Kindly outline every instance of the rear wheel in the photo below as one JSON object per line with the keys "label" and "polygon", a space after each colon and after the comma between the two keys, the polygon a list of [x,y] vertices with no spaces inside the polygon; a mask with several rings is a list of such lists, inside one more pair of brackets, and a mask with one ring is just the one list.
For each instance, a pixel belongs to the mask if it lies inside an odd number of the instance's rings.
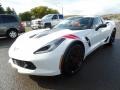
{"label": "rear wheel", "polygon": [[66,76],[70,75],[69,76],[73,75],[79,71],[82,65],[84,57],[84,52],[83,48],[84,48],[82,45],[78,44],[72,44],[65,53],[64,57],[63,58],[62,73],[64,75],[68,75]]}
{"label": "rear wheel", "polygon": [[111,35],[109,41],[107,45],[112,45],[114,43],[116,34],[116,30],[114,30]]}
{"label": "rear wheel", "polygon": [[15,30],[9,30],[7,33],[7,37],[11,39],[14,39],[18,37],[18,32]]}
{"label": "rear wheel", "polygon": [[51,23],[46,23],[45,26],[45,28],[51,28],[51,26],[52,28]]}

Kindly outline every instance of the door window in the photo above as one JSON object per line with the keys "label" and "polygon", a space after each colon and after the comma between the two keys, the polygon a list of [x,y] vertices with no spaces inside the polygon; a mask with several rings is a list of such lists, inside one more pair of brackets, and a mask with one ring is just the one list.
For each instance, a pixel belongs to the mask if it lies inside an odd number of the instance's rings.
{"label": "door window", "polygon": [[94,18],[93,24],[93,28],[95,28],[99,26],[101,24],[103,24],[102,20],[97,17],[98,18]]}
{"label": "door window", "polygon": [[63,19],[63,15],[59,15],[59,19]]}
{"label": "door window", "polygon": [[1,18],[3,23],[8,23],[13,22],[17,22],[17,18],[13,17],[15,16],[2,15]]}
{"label": "door window", "polygon": [[54,15],[52,19],[54,20],[59,18],[58,17],[57,15],[56,15]]}

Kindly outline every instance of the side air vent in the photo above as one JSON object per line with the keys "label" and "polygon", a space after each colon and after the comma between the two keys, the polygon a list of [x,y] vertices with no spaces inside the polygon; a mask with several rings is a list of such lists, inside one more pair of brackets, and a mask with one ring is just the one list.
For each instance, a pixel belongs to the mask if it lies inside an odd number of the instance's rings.
{"label": "side air vent", "polygon": [[87,37],[85,37],[86,40],[89,46],[91,46],[91,43],[89,38]]}

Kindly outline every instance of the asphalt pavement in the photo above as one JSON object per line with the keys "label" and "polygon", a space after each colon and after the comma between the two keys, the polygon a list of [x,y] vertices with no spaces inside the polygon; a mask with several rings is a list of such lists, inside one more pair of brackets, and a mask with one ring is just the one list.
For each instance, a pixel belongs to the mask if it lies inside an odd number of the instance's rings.
{"label": "asphalt pavement", "polygon": [[11,45],[14,41],[13,40],[9,40],[5,38],[0,38],[0,90],[120,90],[120,23],[117,23],[117,32],[116,41],[112,47],[108,46],[103,46],[98,49],[91,54],[87,57],[81,70],[79,73],[72,77],[65,77],[61,76],[51,77],[46,77],[36,76],[24,75],[17,73],[17,71],[10,66],[12,65],[8,64],[8,62],[9,57],[8,56],[8,50]]}

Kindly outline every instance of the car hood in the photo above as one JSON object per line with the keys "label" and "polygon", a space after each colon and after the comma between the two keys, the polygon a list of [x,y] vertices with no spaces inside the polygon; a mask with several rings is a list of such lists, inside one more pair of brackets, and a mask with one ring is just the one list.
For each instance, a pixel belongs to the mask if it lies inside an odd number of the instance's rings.
{"label": "car hood", "polygon": [[47,18],[46,19],[42,19],[39,21],[43,22],[46,22],[51,20],[51,18]]}
{"label": "car hood", "polygon": [[14,52],[16,50],[20,51],[18,52],[27,53],[32,53],[37,50],[44,46],[46,44],[56,39],[61,38],[65,35],[67,34],[71,34],[74,32],[68,29],[62,30],[56,30],[44,29],[40,29],[42,30],[37,30],[28,32],[18,37],[11,47],[9,51]]}

